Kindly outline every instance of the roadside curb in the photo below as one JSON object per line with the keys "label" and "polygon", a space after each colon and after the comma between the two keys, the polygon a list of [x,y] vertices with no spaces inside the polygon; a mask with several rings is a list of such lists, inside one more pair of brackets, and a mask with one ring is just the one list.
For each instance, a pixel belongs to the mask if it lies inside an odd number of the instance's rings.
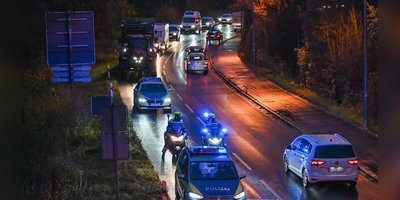
{"label": "roadside curb", "polygon": [[[273,117],[278,119],[282,122],[283,122],[290,127],[302,134],[306,132],[291,122],[287,120],[274,111],[269,108],[252,96],[245,91],[240,88],[230,80],[224,76],[224,74],[214,67],[213,57],[212,56],[216,50],[220,47],[220,45],[228,41],[236,38],[240,36],[235,36],[230,38],[226,39],[217,45],[210,53],[209,59],[211,60],[211,67],[212,69],[218,76],[220,78],[230,87],[234,90],[241,95],[245,97],[253,103],[255,104],[272,115]],[[378,182],[378,175],[367,170],[359,166],[359,170],[375,181]],[[316,105],[309,104],[315,107],[315,106]],[[298,97],[302,99],[304,98]],[[321,109],[319,108],[317,107],[317,109]]]}

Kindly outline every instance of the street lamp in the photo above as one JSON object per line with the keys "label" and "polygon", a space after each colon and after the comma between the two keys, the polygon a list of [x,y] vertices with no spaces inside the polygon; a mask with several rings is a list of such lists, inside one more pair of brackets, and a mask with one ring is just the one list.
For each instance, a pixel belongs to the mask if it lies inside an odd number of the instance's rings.
{"label": "street lamp", "polygon": [[368,1],[364,0],[364,129],[368,129],[368,44],[367,23],[367,2]]}
{"label": "street lamp", "polygon": [[253,69],[257,68],[256,67],[256,56],[255,52],[256,54],[255,33],[255,19],[254,4],[254,0],[252,0],[253,7],[252,14],[252,28],[253,26],[252,35],[252,43],[253,57],[252,62],[253,60],[252,66],[253,64]]}

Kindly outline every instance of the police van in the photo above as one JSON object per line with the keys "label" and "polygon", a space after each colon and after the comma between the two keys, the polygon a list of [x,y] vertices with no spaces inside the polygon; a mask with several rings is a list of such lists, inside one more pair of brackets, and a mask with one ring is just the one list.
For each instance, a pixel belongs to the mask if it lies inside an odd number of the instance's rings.
{"label": "police van", "polygon": [[183,18],[182,16],[181,27],[181,32],[184,33],[195,33],[200,34],[202,25],[201,22],[201,15],[199,11],[195,11],[189,10],[191,11],[185,11]]}
{"label": "police van", "polygon": [[238,174],[235,166],[230,156],[224,147],[208,146],[193,146],[191,147],[186,147],[182,150],[176,163],[175,180],[175,193],[177,199],[229,199],[242,200],[246,199],[246,192],[240,179],[246,178],[246,174]]}

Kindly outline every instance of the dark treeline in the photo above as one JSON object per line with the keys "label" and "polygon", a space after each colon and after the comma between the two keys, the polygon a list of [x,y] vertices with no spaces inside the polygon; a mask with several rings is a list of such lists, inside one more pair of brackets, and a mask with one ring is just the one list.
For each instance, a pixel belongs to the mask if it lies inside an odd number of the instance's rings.
{"label": "dark treeline", "polygon": [[[347,108],[361,117],[363,116],[364,95],[364,54],[363,31],[363,1],[357,0],[339,0],[335,1],[307,0],[256,0],[255,4],[256,40],[256,70],[261,73],[271,74],[275,76],[283,76],[319,95],[328,99],[339,107]],[[377,128],[378,114],[378,14],[377,1],[368,1],[368,78],[368,98],[369,102],[368,109],[368,122]],[[239,47],[239,56],[252,67],[252,0],[236,0],[235,7],[244,9],[245,15],[245,22],[242,37],[242,41]]]}
{"label": "dark treeline", "polygon": [[[91,151],[99,149],[99,122],[91,117],[88,93],[75,86],[72,96],[69,85],[51,83],[52,72],[47,64],[46,47],[45,12],[57,12],[69,10],[74,11],[94,11],[96,54],[98,60],[106,58],[114,53],[119,35],[119,23],[120,19],[139,18],[153,18],[159,22],[179,23],[184,11],[189,9],[198,10],[205,14],[216,17],[226,11],[233,2],[226,0],[204,0],[200,1],[174,0],[85,0],[58,0],[46,1],[24,0],[22,4],[22,31],[21,35],[23,91],[22,110],[23,142],[22,193],[23,199],[91,199],[104,195],[105,191],[101,188],[93,188],[93,180],[89,180],[87,173],[96,169],[83,164],[82,160]],[[111,179],[106,181],[112,188],[113,180]],[[100,195],[93,194],[95,191],[102,191]]]}

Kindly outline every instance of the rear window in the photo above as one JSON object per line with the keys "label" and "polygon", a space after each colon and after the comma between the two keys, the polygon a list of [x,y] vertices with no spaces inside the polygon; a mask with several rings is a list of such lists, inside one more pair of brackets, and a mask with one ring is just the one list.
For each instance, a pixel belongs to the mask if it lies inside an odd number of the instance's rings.
{"label": "rear window", "polygon": [[179,29],[176,27],[169,27],[169,31],[177,31]]}
{"label": "rear window", "polygon": [[318,158],[346,158],[355,157],[355,154],[353,149],[351,145],[330,145],[328,146],[318,146],[316,147],[315,156],[313,157]]}
{"label": "rear window", "polygon": [[218,34],[218,30],[211,30],[210,29],[209,34]]}

